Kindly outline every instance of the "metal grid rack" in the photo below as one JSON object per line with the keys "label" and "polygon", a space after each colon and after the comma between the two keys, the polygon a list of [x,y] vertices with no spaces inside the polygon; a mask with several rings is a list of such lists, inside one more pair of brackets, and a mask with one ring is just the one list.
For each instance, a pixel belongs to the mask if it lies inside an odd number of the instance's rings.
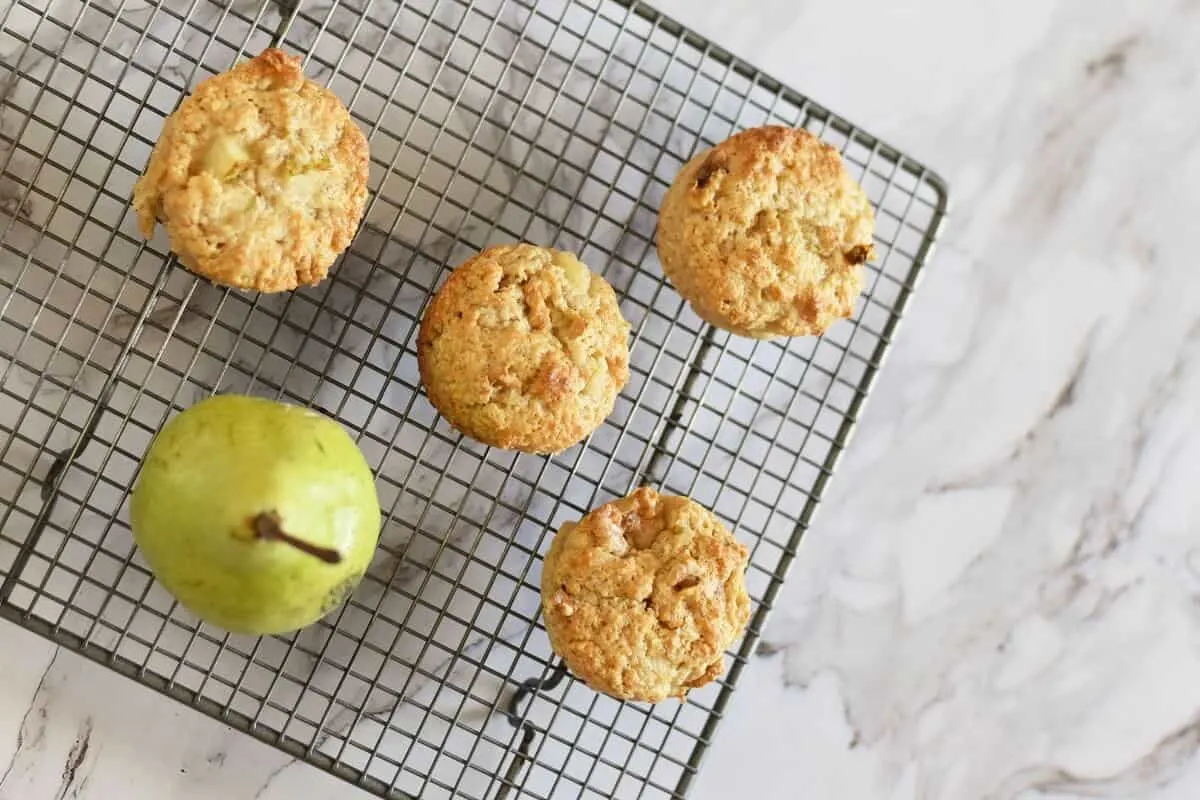
{"label": "metal grid rack", "polygon": [[[413,0],[124,0],[13,0],[0,6],[0,51],[6,63],[0,123],[0,615],[384,797],[684,797],[863,402],[945,213],[945,185],[924,167],[644,6],[612,0]],[[353,430],[376,474],[385,517],[382,545],[363,585],[340,611],[296,636],[258,639],[232,635],[198,622],[157,586],[131,543],[126,505],[140,455],[169,415],[213,391],[257,393],[322,408]],[[198,81],[273,43],[306,56],[306,71],[342,96],[372,140],[371,202],[358,240],[325,284],[283,296],[250,295],[213,288],[174,264],[163,239],[140,241],[127,210],[131,190],[165,117]],[[855,317],[820,338],[767,343],[733,337],[703,325],[664,282],[652,247],[657,205],[675,172],[692,153],[744,127],[770,122],[807,127],[840,148],[878,209],[878,253]],[[421,396],[414,355],[415,329],[425,300],[449,268],[485,245],[517,238],[574,249],[614,285],[634,332],[630,381],[609,421],[584,444],[550,459],[489,450],[452,432]],[[713,507],[753,550],[747,578],[756,613],[724,679],[677,702],[623,705],[564,677],[538,622],[539,563],[557,525],[646,481]]]}

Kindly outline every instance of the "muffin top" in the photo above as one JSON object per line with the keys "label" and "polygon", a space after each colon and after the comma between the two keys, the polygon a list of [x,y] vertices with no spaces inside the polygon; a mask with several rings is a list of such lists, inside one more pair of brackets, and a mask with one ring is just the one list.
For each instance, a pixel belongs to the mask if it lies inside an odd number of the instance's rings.
{"label": "muffin top", "polygon": [[643,486],[627,497],[592,510],[577,523],[564,525],[553,541],[543,567],[541,591],[545,625],[553,648],[566,662],[571,671],[595,689],[619,698],[655,702],[705,684],[724,673],[724,651],[740,636],[750,616],[750,603],[743,579],[749,553],[720,522],[714,514],[688,498],[659,495],[654,489]]}
{"label": "muffin top", "polygon": [[769,126],[744,131],[693,158],[685,165],[666,194],[661,207],[657,235],[658,252],[665,274],[703,320],[741,335],[759,338],[821,334],[837,320],[850,316],[863,285],[863,264],[873,257],[874,215],[866,194],[847,171],[838,151],[803,129]]}
{"label": "muffin top", "polygon": [[622,318],[613,288],[569,253],[527,244],[491,246],[455,269],[425,310],[418,339],[418,358],[421,377],[430,401],[456,429],[488,445],[536,453],[560,452],[590,435],[612,411],[615,400],[628,378],[628,323]]}
{"label": "muffin top", "polygon": [[144,236],[151,237],[158,221],[166,228],[172,249],[186,267],[218,284],[267,292],[284,291],[321,282],[336,258],[350,243],[366,204],[369,153],[366,138],[335,94],[304,77],[299,59],[276,49],[270,49],[228,71],[203,81],[166,121],[147,168],[135,187],[133,204]]}

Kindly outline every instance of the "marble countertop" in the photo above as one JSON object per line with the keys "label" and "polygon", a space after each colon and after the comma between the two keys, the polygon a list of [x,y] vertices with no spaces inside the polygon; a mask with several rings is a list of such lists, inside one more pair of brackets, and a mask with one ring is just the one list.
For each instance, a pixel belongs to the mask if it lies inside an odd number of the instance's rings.
{"label": "marble countertop", "polygon": [[[872,400],[798,560],[694,790],[696,800],[731,797],[879,800],[1082,800],[1096,797],[1183,800],[1200,796],[1200,464],[1200,300],[1191,227],[1200,208],[1200,4],[1194,0],[1012,0],[820,3],[659,0],[658,7],[938,169],[952,186],[954,217],[913,303]],[[336,780],[7,623],[0,623],[0,800],[367,797]]]}

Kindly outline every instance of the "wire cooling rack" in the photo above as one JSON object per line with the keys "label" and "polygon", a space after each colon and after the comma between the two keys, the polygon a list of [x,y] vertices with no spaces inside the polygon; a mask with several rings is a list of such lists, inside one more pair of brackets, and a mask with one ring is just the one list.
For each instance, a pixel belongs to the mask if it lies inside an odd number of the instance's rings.
{"label": "wire cooling rack", "polygon": [[[0,53],[5,55],[0,143],[0,615],[384,797],[684,797],[870,386],[944,215],[945,187],[926,168],[644,6],[604,0],[538,2],[213,0],[0,2]],[[139,458],[168,416],[215,391],[248,392],[319,407],[351,428],[375,471],[385,517],[382,545],[360,590],[327,620],[289,638],[234,637],[195,620],[154,583],[129,536],[127,505]],[[145,244],[136,234],[128,207],[131,190],[166,115],[197,82],[274,43],[306,57],[306,71],[341,95],[371,139],[371,199],[365,222],[352,248],[325,284],[279,297],[218,290],[176,266],[162,237]],[[878,247],[856,315],[822,337],[767,343],[733,337],[703,325],[664,282],[652,247],[657,205],[688,156],[742,128],[769,122],[807,127],[840,148],[878,209]],[[421,395],[413,348],[424,301],[450,267],[487,244],[519,239],[574,249],[614,285],[634,332],[630,381],[609,421],[584,444],[549,459],[486,449],[450,430]],[[723,681],[656,706],[617,703],[564,676],[538,621],[540,561],[556,526],[645,482],[695,498],[721,515],[753,550],[747,578],[756,613]]]}

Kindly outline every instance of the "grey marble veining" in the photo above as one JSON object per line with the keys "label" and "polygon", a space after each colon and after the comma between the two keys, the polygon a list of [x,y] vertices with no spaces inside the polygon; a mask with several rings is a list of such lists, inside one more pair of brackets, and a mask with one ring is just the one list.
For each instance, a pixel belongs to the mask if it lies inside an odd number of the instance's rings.
{"label": "grey marble veining", "polygon": [[[1080,0],[885,3],[661,2],[660,6],[724,45],[943,170],[955,190],[955,215],[826,500],[803,544],[757,656],[748,667],[692,794],[699,800],[734,797],[887,800],[1192,800],[1199,794],[1196,578],[1196,409],[1200,407],[1190,226],[1200,199],[1195,96],[1200,9],[1193,0],[1134,3]],[[0,625],[0,799],[77,795],[80,799],[363,797],[306,766],[8,625]],[[770,402],[745,409],[758,429],[799,440],[768,383]],[[652,229],[635,214],[628,261],[638,263]],[[221,298],[197,287],[188,305],[203,322]],[[35,197],[4,206],[40,223],[48,205]],[[420,231],[405,230],[390,263],[407,264]],[[425,682],[401,711],[433,704],[438,682]],[[65,362],[46,392],[67,390],[80,366]],[[639,727],[601,700],[588,716]],[[78,380],[102,374],[113,345],[107,342]],[[604,740],[595,724],[573,732],[591,748]],[[157,337],[175,312],[164,303],[161,320],[141,335]],[[780,370],[797,370],[795,353],[771,353]],[[652,301],[635,274],[625,289],[644,303]],[[800,395],[787,410],[812,414],[811,400]],[[29,460],[37,447],[21,440],[10,447]],[[135,286],[117,314],[139,309]],[[643,335],[668,338],[651,315]],[[685,137],[669,143],[682,156],[695,145]],[[738,350],[718,364],[739,374]],[[273,644],[260,655],[271,665],[283,658]],[[247,349],[244,382],[261,356]],[[485,698],[500,689],[481,680],[475,693]],[[0,489],[13,490],[12,473],[0,471]],[[173,282],[170,299],[177,302],[188,287]],[[469,707],[471,725],[491,724]]]}

